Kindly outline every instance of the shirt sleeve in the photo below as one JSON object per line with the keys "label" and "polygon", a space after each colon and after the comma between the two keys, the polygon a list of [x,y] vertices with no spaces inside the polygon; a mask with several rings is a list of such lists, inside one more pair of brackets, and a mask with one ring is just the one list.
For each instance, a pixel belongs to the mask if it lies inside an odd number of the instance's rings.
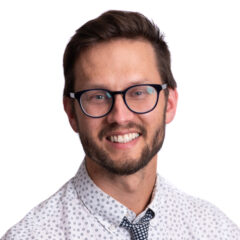
{"label": "shirt sleeve", "polygon": [[199,239],[220,240],[240,240],[240,230],[238,226],[234,223],[220,210],[215,206],[207,201],[199,200],[199,201],[196,207],[198,207],[199,211],[195,212],[196,213],[192,215],[192,219],[195,223],[199,223],[195,225],[195,229],[196,235]]}

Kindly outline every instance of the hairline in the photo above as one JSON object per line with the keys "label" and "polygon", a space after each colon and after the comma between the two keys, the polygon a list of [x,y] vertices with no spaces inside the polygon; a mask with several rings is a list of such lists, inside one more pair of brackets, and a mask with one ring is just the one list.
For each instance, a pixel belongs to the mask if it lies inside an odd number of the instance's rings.
{"label": "hairline", "polygon": [[[160,62],[157,54],[157,50],[155,44],[154,46],[154,42],[152,42],[148,39],[146,37],[142,36],[138,35],[140,36],[128,37],[121,36],[119,37],[115,37],[105,40],[101,40],[88,45],[88,46],[83,47],[82,49],[76,57],[74,62],[72,71],[73,77],[73,89],[75,89],[75,84],[76,80],[75,73],[76,63],[80,61],[81,72],[82,71],[83,73],[83,68],[80,59],[82,55],[92,48],[93,48],[98,45],[106,43],[109,43],[120,40],[139,41],[143,42],[148,43],[150,44],[152,48],[154,53],[155,63],[155,67],[156,67],[160,78],[162,82],[161,84],[164,84],[163,79],[163,78],[161,75],[161,71],[159,68]],[[165,90],[167,91],[164,91],[166,98],[168,97],[168,89]]]}

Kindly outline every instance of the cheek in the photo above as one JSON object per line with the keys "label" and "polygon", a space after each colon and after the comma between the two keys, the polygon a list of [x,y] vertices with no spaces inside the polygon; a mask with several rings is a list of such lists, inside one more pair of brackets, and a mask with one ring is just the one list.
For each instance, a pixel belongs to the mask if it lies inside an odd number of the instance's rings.
{"label": "cheek", "polygon": [[145,128],[147,132],[147,138],[151,138],[156,134],[156,130],[157,131],[163,126],[165,121],[164,116],[164,111],[162,107],[157,106],[152,112],[146,114],[141,117],[142,119],[142,123]]}
{"label": "cheek", "polygon": [[85,134],[83,135],[87,135],[91,134],[93,129],[96,129],[96,124],[94,120],[96,120],[87,116],[83,113],[82,112],[79,108],[79,106],[78,105],[75,109],[77,121],[79,132]]}
{"label": "cheek", "polygon": [[80,133],[84,133],[84,135],[93,136],[94,138],[98,138],[95,136],[97,136],[100,130],[100,125],[98,121],[98,119],[95,119],[87,117],[83,117],[78,120],[79,129]]}
{"label": "cheek", "polygon": [[144,114],[141,116],[142,120],[143,123],[149,127],[149,128],[154,130],[155,127],[162,123],[162,122],[164,118],[164,107],[159,105],[157,105],[155,109],[152,111],[146,114]]}

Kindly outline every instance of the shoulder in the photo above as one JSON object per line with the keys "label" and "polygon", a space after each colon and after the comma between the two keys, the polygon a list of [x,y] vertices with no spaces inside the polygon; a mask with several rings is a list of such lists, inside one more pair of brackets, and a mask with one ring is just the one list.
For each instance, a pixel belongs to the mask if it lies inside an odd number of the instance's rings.
{"label": "shoulder", "polygon": [[[55,231],[60,229],[61,222],[63,218],[62,217],[72,211],[73,206],[81,205],[81,203],[77,197],[77,195],[73,185],[73,179],[69,180],[62,188],[49,198],[34,208],[18,223],[10,229],[7,232],[0,240],[15,240],[38,239],[36,240],[48,239],[51,229],[56,232],[60,236],[56,236],[56,239],[61,239],[61,231]],[[50,234],[53,236],[53,233]]]}
{"label": "shoulder", "polygon": [[161,178],[160,183],[163,189],[161,190],[162,198],[161,209],[160,207],[161,214],[164,214],[166,227],[175,227],[176,231],[188,233],[190,236],[199,237],[199,239],[236,239],[240,240],[240,230],[222,211],[212,204],[206,201],[189,195],[179,190],[171,184],[165,180],[166,179]]}

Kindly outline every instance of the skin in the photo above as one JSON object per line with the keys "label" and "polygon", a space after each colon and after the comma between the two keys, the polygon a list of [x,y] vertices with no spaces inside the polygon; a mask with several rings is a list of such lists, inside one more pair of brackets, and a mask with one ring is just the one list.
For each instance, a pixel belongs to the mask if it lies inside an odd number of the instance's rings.
{"label": "skin", "polygon": [[[147,145],[152,151],[153,142],[157,141],[159,143],[163,142],[165,125],[171,122],[175,115],[178,97],[177,90],[169,89],[169,96],[167,101],[162,90],[160,93],[158,104],[154,110],[146,114],[136,114],[130,111],[125,105],[121,95],[116,95],[114,109],[105,117],[96,119],[88,117],[82,112],[77,101],[74,101],[74,111],[72,111],[71,99],[64,97],[63,101],[65,110],[68,116],[71,125],[74,131],[79,133],[81,141],[84,135],[91,140],[93,140],[97,147],[107,153],[116,167],[120,168],[126,164],[135,165],[140,158],[143,150]],[[156,60],[154,51],[150,43],[144,40],[139,39],[131,40],[123,38],[102,43],[99,43],[86,50],[78,59],[75,64],[75,92],[85,89],[89,89],[99,87],[115,91],[120,91],[132,85],[142,83],[148,83],[163,84],[157,68]],[[156,178],[157,162],[157,153],[153,156],[148,164],[144,167],[132,174],[125,175],[121,175],[111,172],[89,156],[85,148],[86,156],[86,166],[90,177],[98,187],[137,214],[143,211],[150,201]],[[107,140],[106,136],[113,135],[119,135],[132,132],[141,132],[137,126],[142,126],[145,130],[147,134],[141,135],[135,140],[125,144],[113,143]],[[102,138],[99,137],[99,133],[104,129],[105,130]],[[159,133],[155,139],[157,129]],[[115,126],[113,129],[108,126]]]}

